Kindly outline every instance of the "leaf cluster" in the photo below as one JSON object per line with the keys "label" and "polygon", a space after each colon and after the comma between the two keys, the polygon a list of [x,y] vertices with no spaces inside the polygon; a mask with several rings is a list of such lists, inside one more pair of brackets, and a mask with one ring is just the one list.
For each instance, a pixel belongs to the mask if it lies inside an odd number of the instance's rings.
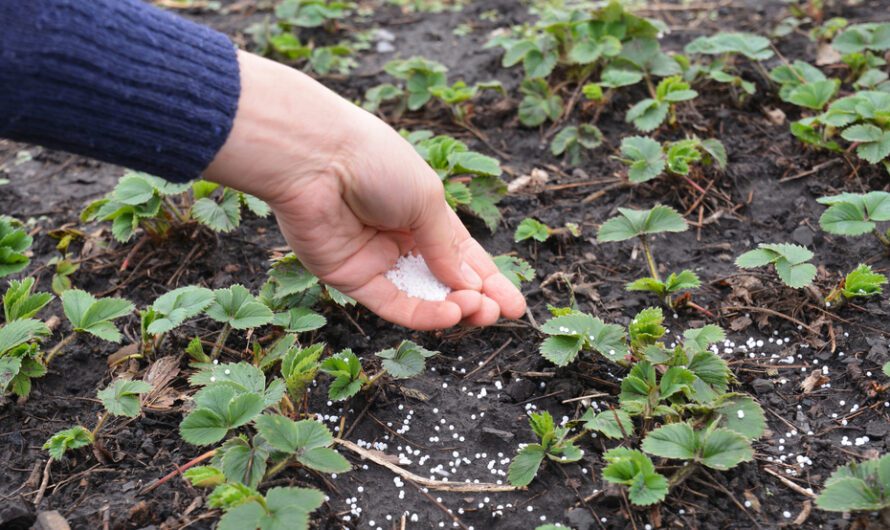
{"label": "leaf cluster", "polygon": [[32,237],[28,235],[19,222],[7,216],[0,216],[0,278],[13,274],[22,270],[29,264],[30,258],[24,253],[30,248],[32,241]]}
{"label": "leaf cluster", "polygon": [[558,463],[567,463],[579,461],[583,456],[583,451],[575,445],[573,440],[567,439],[570,429],[564,426],[557,427],[551,414],[546,411],[531,414],[529,420],[530,427],[540,442],[526,445],[520,449],[508,468],[508,481],[515,486],[526,486],[533,480],[545,458]]}
{"label": "leaf cluster", "polygon": [[790,243],[768,244],[761,243],[758,248],[744,253],[737,258],[735,263],[740,268],[747,269],[773,265],[781,281],[786,285],[793,288],[801,288],[811,284],[817,272],[816,266],[808,262],[813,258],[813,253],[804,247]]}
{"label": "leaf cluster", "polygon": [[835,470],[825,483],[825,487],[816,500],[816,505],[823,510],[840,512],[873,511],[881,510],[890,507],[890,455],[884,455],[876,459],[850,463]]}
{"label": "leaf cluster", "polygon": [[419,153],[439,176],[443,182],[447,202],[454,209],[462,208],[480,218],[493,233],[502,216],[496,205],[506,194],[506,185],[499,177],[502,172],[499,162],[494,158],[469,150],[466,144],[447,135],[434,136],[426,131],[418,131],[407,135],[408,139]]}
{"label": "leaf cluster", "polygon": [[638,102],[629,109],[625,118],[628,123],[633,123],[636,128],[642,132],[649,132],[654,130],[664,123],[669,114],[677,103],[691,100],[698,96],[698,92],[691,89],[690,85],[679,76],[665,77],[660,81],[651,97]]}
{"label": "leaf cluster", "polygon": [[721,170],[725,169],[727,162],[726,149],[718,139],[708,139],[702,140],[696,137],[662,144],[648,137],[632,136],[623,138],[620,149],[621,155],[620,160],[629,166],[628,180],[635,184],[646,182],[657,177],[666,170],[673,175],[689,175],[692,164],[700,164],[704,166],[715,165]]}

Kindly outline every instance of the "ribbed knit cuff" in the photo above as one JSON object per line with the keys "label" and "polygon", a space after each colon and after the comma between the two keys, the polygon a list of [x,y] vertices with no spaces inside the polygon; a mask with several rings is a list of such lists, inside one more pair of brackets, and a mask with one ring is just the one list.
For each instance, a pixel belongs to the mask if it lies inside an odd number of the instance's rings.
{"label": "ribbed knit cuff", "polygon": [[153,174],[176,182],[197,178],[222,147],[232,127],[240,92],[240,79],[235,47],[226,36],[137,0],[30,0],[0,2],[0,136],[76,153]]}

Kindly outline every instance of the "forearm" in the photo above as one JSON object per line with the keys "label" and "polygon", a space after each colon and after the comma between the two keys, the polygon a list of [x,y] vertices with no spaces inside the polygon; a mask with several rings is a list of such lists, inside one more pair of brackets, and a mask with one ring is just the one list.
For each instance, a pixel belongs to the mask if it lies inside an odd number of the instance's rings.
{"label": "forearm", "polygon": [[287,195],[286,188],[299,185],[299,181],[309,178],[338,178],[338,151],[347,148],[349,132],[360,125],[354,121],[360,114],[354,106],[310,77],[297,70],[245,52],[238,52],[241,76],[241,92],[234,124],[227,140],[204,174],[207,179],[247,192],[273,203],[280,197]]}
{"label": "forearm", "polygon": [[29,0],[25,2],[0,1],[0,136],[43,145],[142,170],[174,181],[197,178],[227,139],[240,94],[238,65],[234,46],[225,36],[135,0]]}

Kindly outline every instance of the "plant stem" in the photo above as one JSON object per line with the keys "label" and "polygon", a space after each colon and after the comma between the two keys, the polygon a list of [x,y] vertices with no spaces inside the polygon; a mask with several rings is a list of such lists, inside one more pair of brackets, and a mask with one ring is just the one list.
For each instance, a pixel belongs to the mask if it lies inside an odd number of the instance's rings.
{"label": "plant stem", "polygon": [[104,425],[106,421],[110,415],[108,411],[104,411],[100,417],[95,427],[91,432],[91,436],[94,441],[99,431]]}
{"label": "plant stem", "polygon": [[138,493],[141,495],[145,495],[171,479],[201,462],[211,458],[216,455],[217,450],[213,449],[189,461],[172,472],[147,486]]}
{"label": "plant stem", "polygon": [[210,355],[211,359],[215,359],[219,356],[220,352],[224,345],[232,329],[230,325],[226,323],[223,328],[216,342],[213,347]]}
{"label": "plant stem", "polygon": [[890,240],[886,235],[882,233],[879,229],[875,228],[873,232],[876,237],[885,247],[890,248]]}
{"label": "plant stem", "polygon": [[72,332],[58,343],[48,352],[43,364],[46,368],[55,356],[59,354],[62,349],[73,341],[77,336],[77,332]]}
{"label": "plant stem", "polygon": [[164,198],[165,203],[178,219],[181,223],[187,223],[189,220],[175,204],[171,198],[168,196]]}
{"label": "plant stem", "polygon": [[697,468],[697,464],[691,462],[681,468],[670,477],[669,482],[669,488],[672,488],[678,485],[687,479]]}
{"label": "plant stem", "polygon": [[272,467],[268,469],[265,475],[263,480],[268,480],[286,468],[286,466],[290,463],[290,459],[288,458],[279,462]]}
{"label": "plant stem", "polygon": [[652,278],[661,283],[661,279],[648,242],[645,235],[641,235],[640,238],[642,245],[643,250],[646,258],[648,267]]}
{"label": "plant stem", "polygon": [[369,388],[375,384],[377,380],[381,378],[386,372],[386,370],[381,369],[378,373],[373,376],[369,378],[363,386],[363,388]]}

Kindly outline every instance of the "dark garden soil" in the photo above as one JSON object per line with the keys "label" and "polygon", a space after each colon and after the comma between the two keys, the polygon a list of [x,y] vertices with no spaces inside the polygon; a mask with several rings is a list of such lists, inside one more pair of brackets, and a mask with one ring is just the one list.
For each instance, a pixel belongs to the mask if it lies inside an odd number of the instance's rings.
{"label": "dark garden soil", "polygon": [[[801,489],[817,490],[836,465],[890,450],[887,396],[869,394],[888,355],[890,306],[885,300],[849,306],[835,314],[824,311],[816,294],[783,288],[771,273],[740,273],[732,259],[760,242],[793,241],[813,248],[819,268],[818,287],[824,292],[861,261],[886,274],[890,260],[870,238],[842,239],[819,231],[816,197],[840,191],[888,190],[887,173],[857,160],[807,151],[787,131],[798,112],[768,93],[763,77],[752,69],[745,76],[758,82],[759,93],[739,107],[724,88],[705,87],[693,106],[680,107],[680,128],[663,131],[661,139],[695,135],[722,139],[730,156],[723,175],[709,169],[687,181],[662,178],[632,189],[613,185],[624,170],[612,157],[622,136],[631,133],[622,111],[642,96],[642,88],[622,92],[598,118],[607,141],[576,168],[552,157],[540,131],[519,127],[515,110],[520,71],[501,69],[499,51],[481,49],[491,30],[527,19],[527,7],[511,0],[484,0],[457,12],[415,13],[375,5],[372,18],[344,26],[344,32],[383,27],[394,34],[397,56],[423,55],[449,66],[449,80],[501,80],[515,99],[488,96],[475,106],[474,125],[502,152],[507,182],[538,169],[550,176],[544,185],[514,192],[501,203],[505,221],[493,236],[477,221],[466,219],[473,233],[492,254],[517,253],[537,268],[537,279],[525,288],[532,317],[487,328],[416,333],[385,323],[362,308],[321,307],[329,323],[314,336],[335,351],[349,347],[374,364],[373,353],[409,338],[440,352],[424,375],[347,402],[345,409],[325,401],[326,380],[312,392],[311,408],[351,441],[388,442],[387,453],[414,461],[405,467],[427,478],[438,464],[451,480],[503,481],[517,444],[533,440],[526,418],[529,410],[548,410],[557,418],[580,416],[594,398],[602,407],[615,402],[622,370],[592,355],[558,370],[536,353],[542,337],[533,324],[547,318],[547,304],[566,306],[573,297],[581,309],[622,325],[654,299],[624,291],[623,284],[646,273],[641,251],[632,244],[597,244],[595,229],[621,206],[646,208],[659,201],[685,213],[693,229],[654,241],[655,257],[667,273],[689,267],[704,279],[692,306],[667,315],[672,335],[710,321],[724,326],[732,342],[720,349],[735,371],[739,390],[755,394],[766,412],[769,432],[755,444],[756,460],[725,473],[699,472],[674,489],[664,503],[652,509],[631,508],[619,490],[608,487],[600,477],[602,451],[615,443],[593,438],[584,442],[585,457],[578,465],[546,466],[526,491],[507,493],[453,493],[396,486],[392,472],[349,454],[355,470],[335,478],[290,469],[265,485],[313,485],[330,497],[314,517],[317,528],[419,528],[532,529],[544,520],[579,528],[774,528],[797,524],[805,528],[880,528],[878,521],[818,511]],[[76,422],[92,426],[101,407],[94,395],[122,371],[144,372],[150,363],[131,361],[109,370],[108,359],[118,348],[82,337],[67,347],[23,404],[9,398],[0,404],[0,530],[29,528],[36,510],[58,509],[75,529],[211,528],[219,514],[203,507],[205,493],[177,478],[145,495],[139,490],[203,451],[180,440],[177,431],[189,393],[183,347],[193,334],[214,341],[219,325],[205,318],[173,333],[156,356],[180,359],[167,396],[137,419],[112,421],[99,451],[81,450],[46,470],[42,444],[51,434]],[[57,254],[51,229],[80,226],[88,238],[74,248],[84,259],[72,283],[91,292],[124,296],[143,308],[168,289],[191,283],[216,288],[239,282],[255,290],[264,280],[269,258],[286,250],[272,219],[250,219],[229,236],[191,229],[163,243],[148,243],[131,255],[126,271],[119,270],[135,245],[112,243],[108,225],[79,226],[78,213],[85,203],[109,191],[124,170],[58,152],[0,141],[0,170],[12,183],[0,188],[0,211],[32,223],[35,244],[30,272],[47,291],[51,274],[45,263]],[[676,51],[697,35],[728,29],[766,33],[785,15],[783,2],[720,1],[712,11],[675,6],[648,12],[671,26],[664,47]],[[380,66],[395,55],[367,51],[351,78],[321,78],[351,99],[385,79]],[[229,13],[193,11],[184,14],[219,28],[250,46],[242,30],[265,15],[249,2],[234,2]],[[582,226],[582,237],[537,244],[513,243],[513,229],[528,215],[555,227],[571,221]],[[445,110],[386,117],[396,127],[428,128],[458,136],[480,152],[495,155],[491,148],[451,123]],[[827,10],[857,23],[887,18],[887,0]],[[815,47],[802,35],[776,41],[786,58],[815,57]],[[830,383],[808,393],[799,387],[802,380],[825,366]],[[226,355],[233,360],[248,344],[233,334]],[[571,121],[590,121],[596,111],[579,103]],[[139,335],[136,316],[125,321],[126,345]],[[48,485],[37,509],[32,505],[44,477]],[[858,447],[840,443],[867,435],[871,441]],[[473,31],[459,38],[452,30],[467,22]],[[750,356],[738,346],[762,339]],[[68,333],[64,322],[54,330],[54,342]],[[770,119],[776,108],[788,114],[785,121]],[[62,316],[55,300],[44,314]],[[810,458],[813,465],[799,466],[797,455]],[[455,455],[467,459],[452,473]],[[481,14],[494,10],[499,17],[493,22]],[[408,417],[410,431],[396,434]]]}

